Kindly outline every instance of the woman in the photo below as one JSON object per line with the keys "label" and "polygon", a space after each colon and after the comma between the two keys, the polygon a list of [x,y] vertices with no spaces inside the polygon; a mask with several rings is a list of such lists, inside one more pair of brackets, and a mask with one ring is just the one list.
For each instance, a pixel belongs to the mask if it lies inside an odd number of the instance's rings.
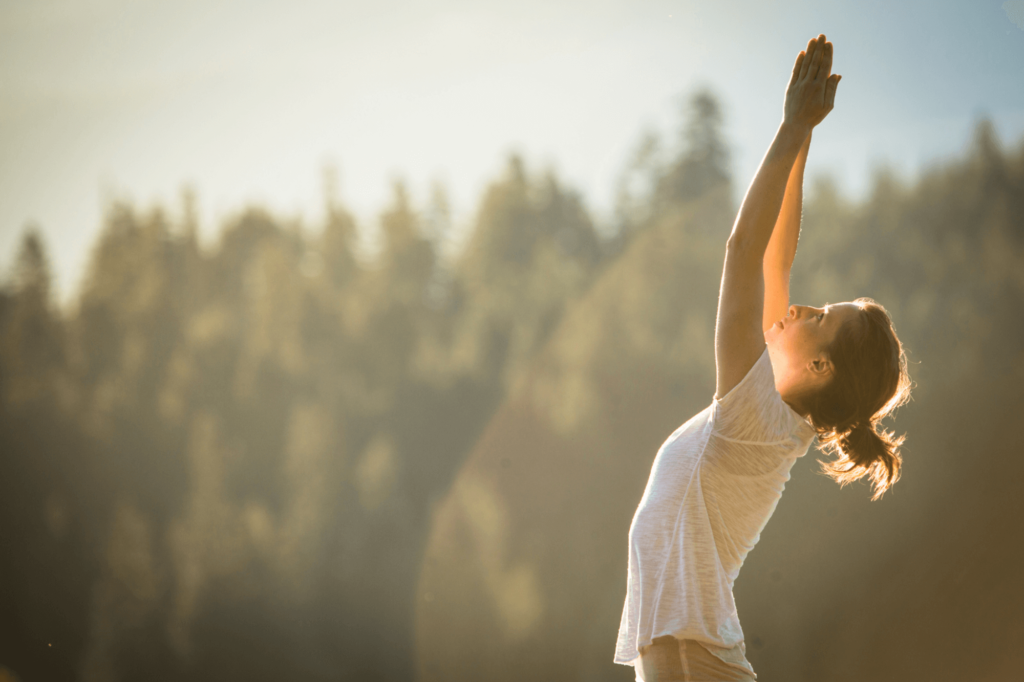
{"label": "woman", "polygon": [[786,93],[783,121],[744,199],[727,244],[715,336],[717,388],[712,404],[674,432],[658,451],[646,490],[631,524],[628,585],[614,661],[635,666],[638,679],[647,682],[678,680],[749,681],[756,677],[747,657],[731,588],[743,562],[773,512],[795,460],[805,454],[815,436],[836,457],[823,467],[840,485],[869,476],[876,499],[899,478],[901,439],[877,428],[878,422],[908,398],[909,384],[903,351],[885,309],[867,298],[820,308],[788,305],[788,280],[799,234],[803,172],[813,128],[831,112],[840,76],[831,74],[833,47],[821,34],[798,55]]}

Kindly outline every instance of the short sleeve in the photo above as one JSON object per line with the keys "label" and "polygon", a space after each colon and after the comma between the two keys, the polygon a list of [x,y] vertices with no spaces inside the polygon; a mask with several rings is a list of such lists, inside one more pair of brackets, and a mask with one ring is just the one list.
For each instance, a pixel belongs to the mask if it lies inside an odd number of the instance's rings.
{"label": "short sleeve", "polygon": [[795,446],[804,441],[809,442],[813,435],[813,429],[808,422],[785,403],[776,388],[773,371],[767,347],[740,382],[721,399],[714,401],[716,411],[714,429],[715,435],[731,440],[755,444],[780,444],[785,441],[792,441]]}

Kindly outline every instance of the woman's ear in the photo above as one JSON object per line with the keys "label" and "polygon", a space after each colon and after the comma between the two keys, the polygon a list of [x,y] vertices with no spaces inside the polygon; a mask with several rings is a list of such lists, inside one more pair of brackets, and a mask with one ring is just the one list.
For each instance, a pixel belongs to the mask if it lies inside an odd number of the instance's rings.
{"label": "woman's ear", "polygon": [[813,376],[823,378],[831,376],[834,370],[834,366],[826,354],[822,354],[808,363],[807,368]]}

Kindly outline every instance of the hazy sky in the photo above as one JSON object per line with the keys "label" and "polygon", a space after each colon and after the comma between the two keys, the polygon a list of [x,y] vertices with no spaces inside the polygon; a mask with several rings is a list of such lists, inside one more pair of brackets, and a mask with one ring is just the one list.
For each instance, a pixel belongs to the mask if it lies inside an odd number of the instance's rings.
{"label": "hazy sky", "polygon": [[177,211],[180,188],[188,182],[197,189],[204,236],[214,235],[222,218],[255,201],[313,224],[321,218],[323,166],[339,167],[341,199],[367,224],[387,202],[391,178],[406,178],[416,201],[425,201],[432,181],[447,185],[459,223],[471,219],[483,186],[499,173],[510,150],[521,151],[530,167],[552,166],[600,216],[610,211],[616,178],[643,131],[650,127],[672,136],[683,95],[702,83],[711,86],[723,100],[738,192],[744,191],[781,117],[782,96],[794,57],[809,38],[823,31],[836,46],[834,70],[843,75],[835,110],[816,134],[808,170],[831,172],[851,197],[864,193],[872,168],[884,159],[910,177],[924,164],[962,151],[976,119],[988,114],[1007,143],[1024,136],[1024,0],[647,1],[517,0],[512,2],[245,0],[4,0],[0,6],[0,266],[6,271],[25,223],[35,220],[45,232],[62,297],[77,285],[109,197],[127,197],[143,207],[159,201]]}

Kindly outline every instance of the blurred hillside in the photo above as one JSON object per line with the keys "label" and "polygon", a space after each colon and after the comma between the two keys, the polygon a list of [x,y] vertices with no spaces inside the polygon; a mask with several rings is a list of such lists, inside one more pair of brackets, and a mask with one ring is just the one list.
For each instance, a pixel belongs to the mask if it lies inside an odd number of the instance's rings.
{"label": "blurred hillside", "polygon": [[[713,392],[713,324],[720,268],[741,179],[730,179],[717,102],[706,92],[693,95],[677,144],[647,138],[624,173],[615,234],[603,236],[574,190],[514,157],[482,196],[466,246],[451,259],[440,248],[450,226],[443,192],[415,207],[400,183],[380,218],[381,250],[368,260],[354,249],[359,227],[343,206],[328,198],[326,223],[310,228],[250,207],[228,222],[215,249],[200,249],[188,197],[181,212],[112,205],[75,306],[65,312],[53,304],[47,254],[36,231],[27,231],[0,303],[0,614],[0,663],[22,679],[370,680],[631,679],[632,670],[610,663],[625,590],[628,526],[657,447],[668,433],[708,403]],[[825,178],[809,187],[793,300],[814,304],[871,295],[888,306],[910,354],[917,391],[895,425],[908,433],[904,479],[879,503],[858,485],[842,490],[817,473],[813,451],[795,467],[789,489],[736,585],[751,660],[763,680],[1004,680],[1024,662],[1024,590],[1015,579],[1024,556],[1015,522],[1024,509],[1016,488],[1024,469],[1011,438],[1024,406],[1024,146],[1006,151],[983,121],[967,155],[936,166],[912,184],[882,170],[868,199],[852,204]]]}

